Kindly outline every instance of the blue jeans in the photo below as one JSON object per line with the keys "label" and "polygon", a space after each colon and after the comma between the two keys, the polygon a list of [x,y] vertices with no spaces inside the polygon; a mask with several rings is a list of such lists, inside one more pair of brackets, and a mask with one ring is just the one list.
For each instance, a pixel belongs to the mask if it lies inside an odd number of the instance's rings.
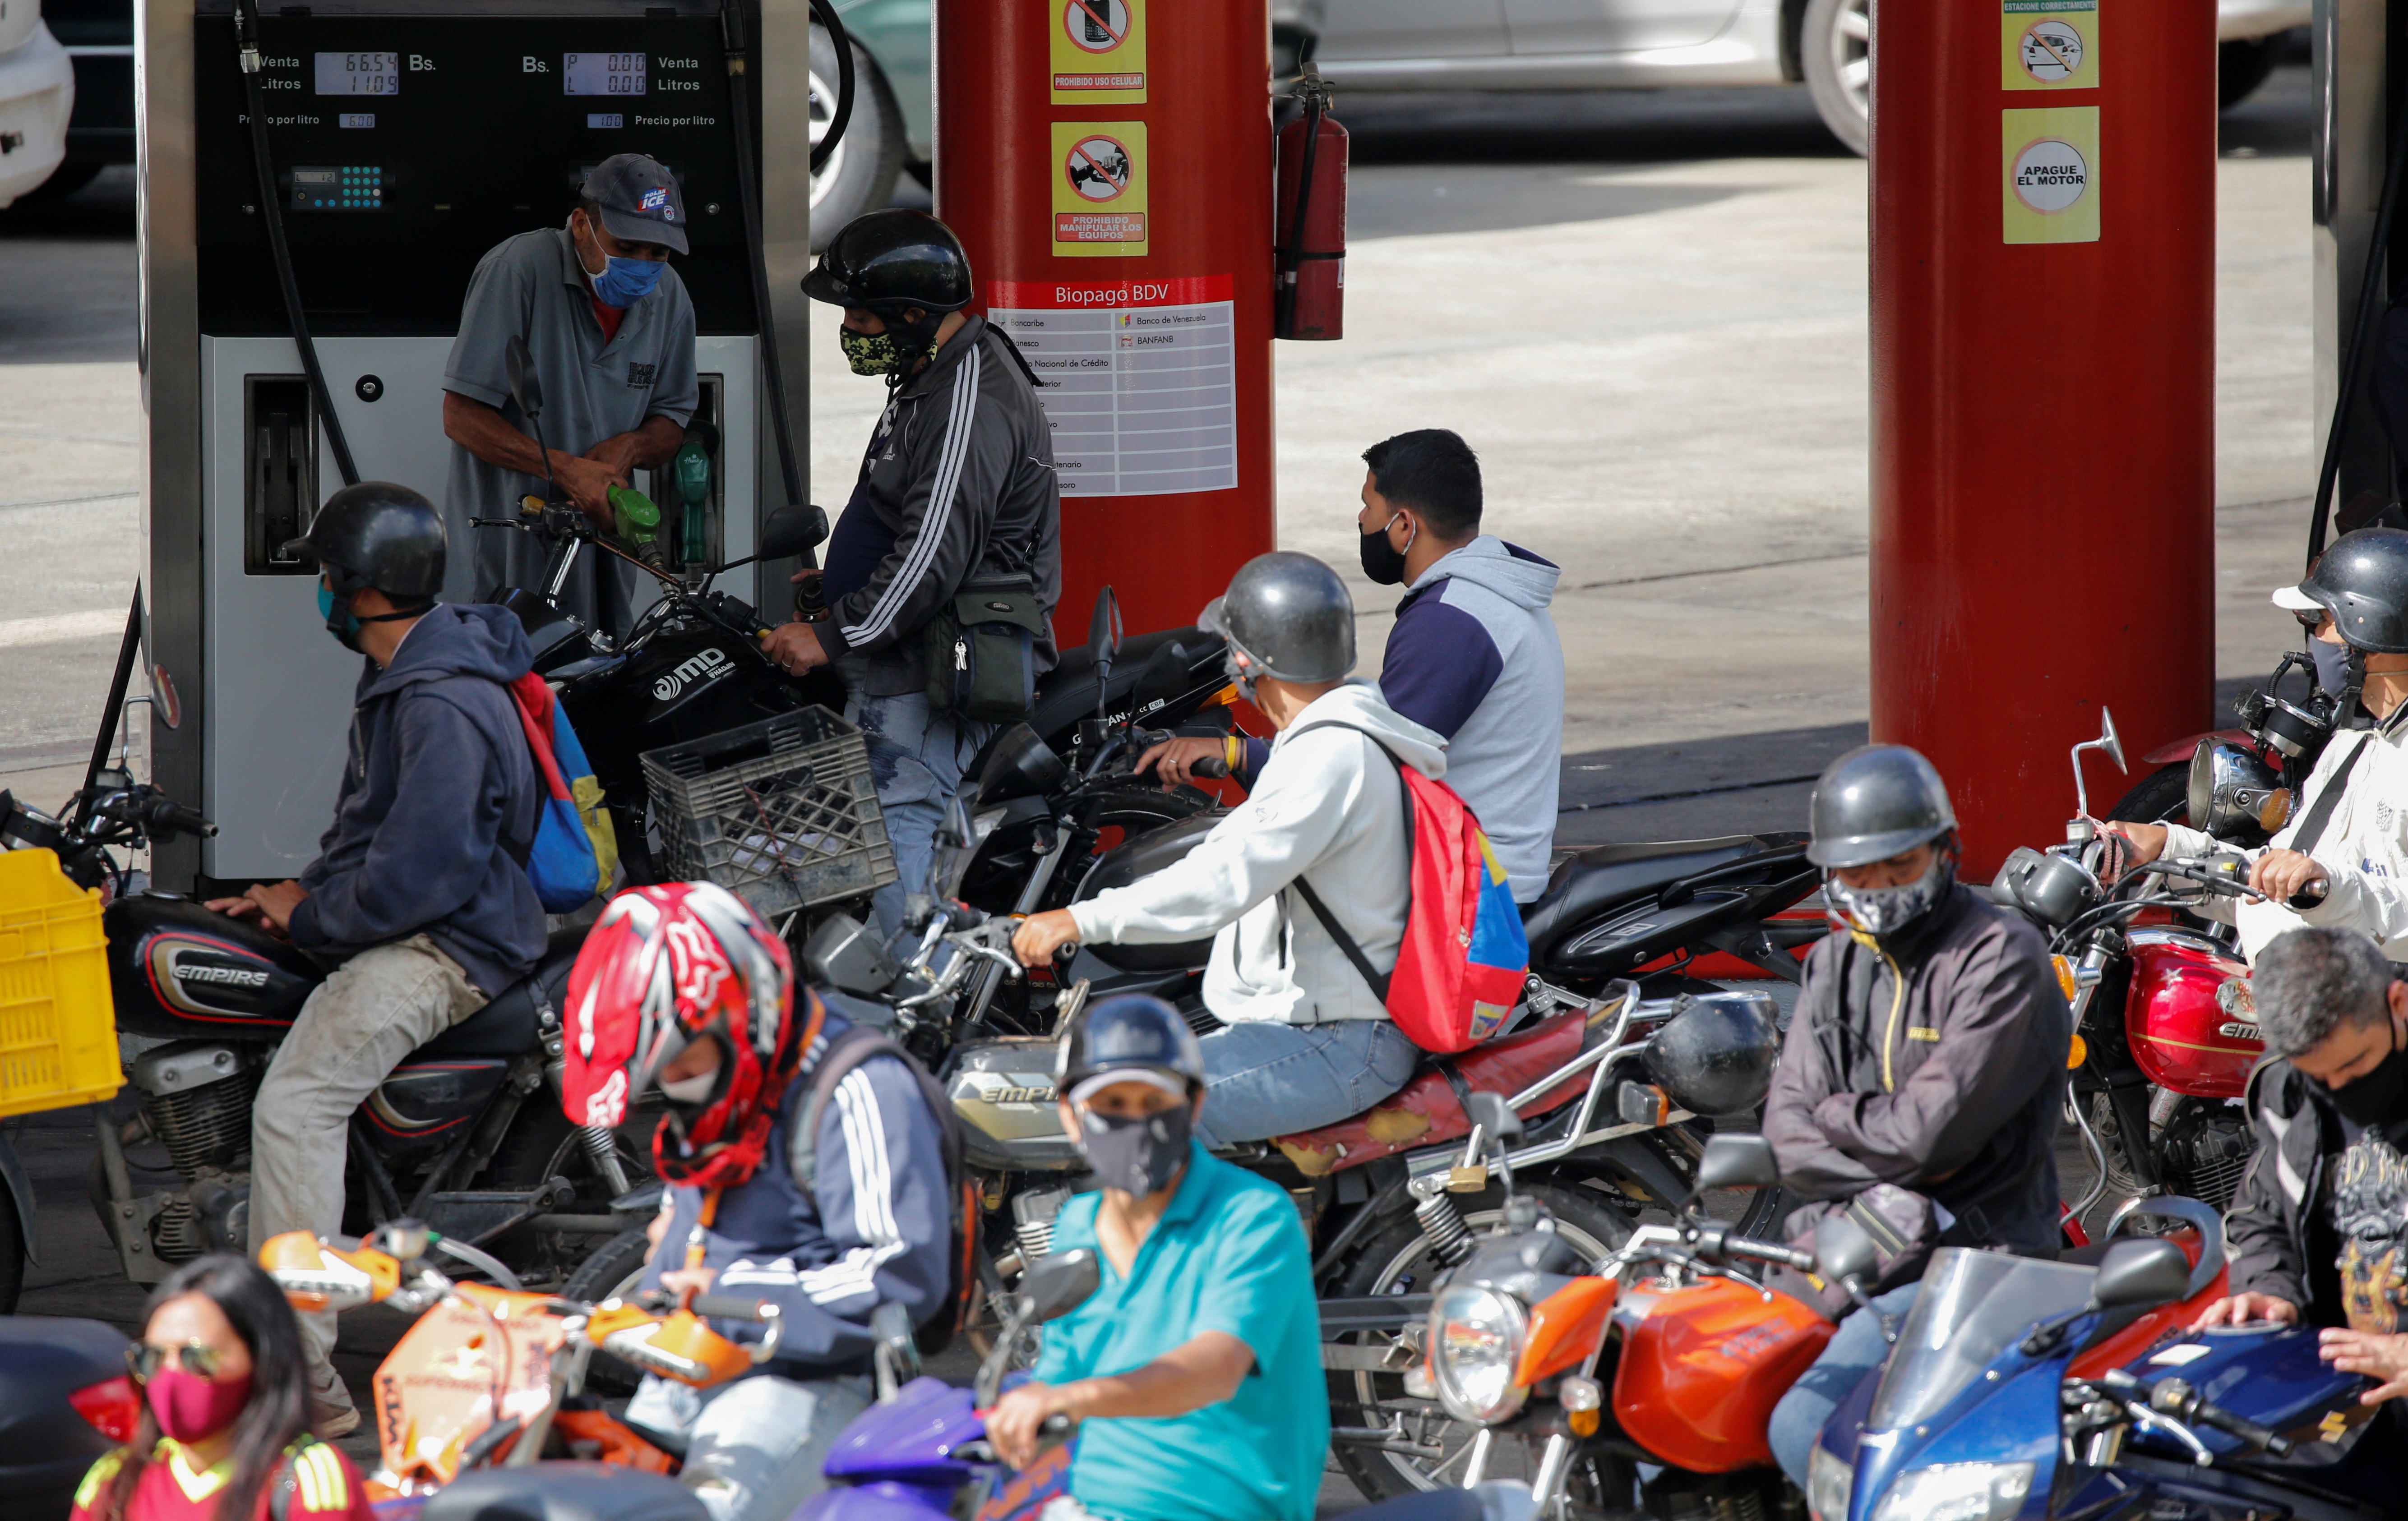
{"label": "blue jeans", "polygon": [[996,726],[931,713],[924,692],[882,697],[851,696],[844,717],[866,732],[873,780],[899,874],[897,882],[879,890],[871,900],[882,935],[891,939],[902,926],[908,895],[928,891],[935,834],[945,817],[945,800],[958,789],[967,767]]}
{"label": "blue jeans", "polygon": [[1883,1332],[1883,1317],[1900,1329],[1919,1292],[1920,1282],[1902,1286],[1871,1299],[1872,1314],[1860,1309],[1844,1317],[1816,1360],[1779,1401],[1770,1420],[1769,1442],[1779,1467],[1802,1490],[1806,1488],[1811,1452],[1833,1412],[1863,1381],[1882,1368],[1891,1349]]}
{"label": "blue jeans", "polygon": [[625,1410],[629,1423],[687,1442],[680,1482],[694,1492],[716,1521],[784,1521],[806,1500],[824,1488],[824,1461],[849,1423],[871,1406],[870,1380],[854,1374],[800,1382],[762,1372],[700,1390],[648,1374]]}
{"label": "blue jeans", "polygon": [[1206,1035],[1200,1043],[1207,1074],[1207,1097],[1194,1130],[1209,1147],[1307,1130],[1360,1114],[1404,1087],[1418,1064],[1420,1049],[1387,1019],[1349,1019],[1305,1027],[1268,1021],[1244,1021]]}

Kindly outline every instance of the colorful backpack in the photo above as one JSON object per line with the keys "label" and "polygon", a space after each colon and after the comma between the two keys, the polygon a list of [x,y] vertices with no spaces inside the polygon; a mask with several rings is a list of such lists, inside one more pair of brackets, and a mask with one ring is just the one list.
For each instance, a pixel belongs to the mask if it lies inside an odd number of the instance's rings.
{"label": "colorful backpack", "polygon": [[1321,924],[1382,1001],[1399,1030],[1425,1050],[1443,1054],[1461,1051],[1495,1034],[1522,996],[1529,961],[1527,942],[1510,884],[1472,811],[1453,789],[1408,765],[1375,736],[1353,725],[1324,720],[1299,728],[1297,734],[1321,727],[1349,728],[1371,740],[1396,767],[1402,784],[1412,882],[1408,918],[1395,970],[1387,978],[1378,975],[1363,952],[1300,874],[1294,884]]}
{"label": "colorful backpack", "polygon": [[618,860],[613,825],[602,803],[603,793],[574,730],[542,675],[530,672],[509,685],[545,793],[534,840],[520,859],[547,913],[571,913],[609,888]]}

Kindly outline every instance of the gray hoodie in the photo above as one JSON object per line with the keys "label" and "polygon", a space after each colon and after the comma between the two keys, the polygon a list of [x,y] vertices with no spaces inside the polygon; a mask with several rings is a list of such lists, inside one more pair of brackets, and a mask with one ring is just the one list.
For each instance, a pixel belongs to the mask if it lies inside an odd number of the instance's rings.
{"label": "gray hoodie", "polygon": [[1290,885],[1302,874],[1376,969],[1392,972],[1401,945],[1410,900],[1404,785],[1380,745],[1429,777],[1445,775],[1450,762],[1439,736],[1394,712],[1371,684],[1353,680],[1310,704],[1276,739],[1245,803],[1222,819],[1187,856],[1155,874],[1071,906],[1082,940],[1100,944],[1167,943],[1215,935],[1202,989],[1207,1007],[1226,1023],[1262,1020],[1308,1025],[1341,1019],[1387,1017],[1386,1008]]}
{"label": "gray hoodie", "polygon": [[1521,903],[1534,901],[1545,888],[1559,803],[1565,673],[1561,646],[1549,609],[1559,568],[1519,547],[1485,533],[1438,561],[1411,585],[1387,642],[1379,686],[1395,711],[1446,738],[1447,780],[1477,816]]}

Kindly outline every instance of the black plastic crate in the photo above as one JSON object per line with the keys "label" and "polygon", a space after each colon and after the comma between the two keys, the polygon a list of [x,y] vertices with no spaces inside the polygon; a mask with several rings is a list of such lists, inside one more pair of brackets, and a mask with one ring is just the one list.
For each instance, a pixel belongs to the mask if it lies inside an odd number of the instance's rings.
{"label": "black plastic crate", "polygon": [[811,706],[686,743],[651,750],[640,757],[669,880],[710,880],[735,892],[765,917],[861,896],[897,879],[897,871],[872,781],[865,734],[824,707]]}

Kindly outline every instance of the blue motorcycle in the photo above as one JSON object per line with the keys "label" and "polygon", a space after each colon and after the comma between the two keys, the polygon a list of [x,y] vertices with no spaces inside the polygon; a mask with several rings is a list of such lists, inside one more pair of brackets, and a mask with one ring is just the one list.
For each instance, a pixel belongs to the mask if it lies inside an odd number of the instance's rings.
{"label": "blue motorcycle", "polygon": [[[2401,1495],[2384,1490],[2399,1455],[2395,1437],[2362,1443],[2377,1412],[2358,1402],[2368,1383],[2319,1361],[2315,1329],[2261,1324],[2192,1333],[2180,1329],[2214,1291],[2226,1263],[2220,1218],[2196,1201],[2157,1198],[2125,1207],[2101,1250],[2054,1262],[1955,1248],[1937,1251],[1882,1374],[1869,1379],[1833,1414],[1813,1456],[1807,1502],[1817,1521],[2013,1521],[2016,1518],[2145,1518],[2149,1521],[2350,1521],[2401,1513]],[[2149,1313],[2177,1307],[2171,1328],[2116,1366],[2083,1358]],[[2166,1239],[2112,1239],[2128,1220],[2153,1215],[2200,1231],[2198,1261]]]}

